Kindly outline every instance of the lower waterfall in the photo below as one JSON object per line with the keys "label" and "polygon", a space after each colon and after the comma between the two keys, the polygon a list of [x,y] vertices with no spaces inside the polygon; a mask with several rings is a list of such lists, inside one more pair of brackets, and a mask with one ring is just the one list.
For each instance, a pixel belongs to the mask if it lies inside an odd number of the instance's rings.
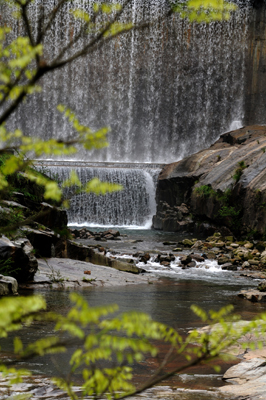
{"label": "lower waterfall", "polygon": [[111,226],[139,228],[147,229],[151,227],[152,221],[152,216],[156,213],[155,190],[155,184],[162,165],[150,164],[114,164],[102,163],[56,162],[38,161],[37,166],[43,170],[49,175],[61,182],[67,179],[71,170],[75,170],[82,184],[87,182],[96,176],[102,181],[122,184],[123,188],[122,191],[100,195],[82,193],[74,195],[74,188],[66,188],[64,194],[65,198],[70,198],[70,207],[67,211],[69,224],[75,226],[82,225],[107,227]]}

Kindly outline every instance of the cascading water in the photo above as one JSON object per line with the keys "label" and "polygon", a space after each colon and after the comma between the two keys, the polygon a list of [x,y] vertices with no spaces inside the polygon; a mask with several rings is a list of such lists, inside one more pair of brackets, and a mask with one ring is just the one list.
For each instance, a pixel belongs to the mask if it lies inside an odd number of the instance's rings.
{"label": "cascading water", "polygon": [[[74,188],[67,188],[64,193],[66,198],[70,198],[70,207],[68,211],[68,216],[69,224],[74,225],[105,226],[120,226],[151,228],[152,216],[156,212],[155,193],[155,182],[160,171],[159,166],[147,167],[148,168],[138,166],[129,168],[127,165],[115,166],[97,165],[97,167],[80,165],[77,163],[69,163],[63,167],[59,161],[56,165],[48,165],[49,173],[60,182],[66,180],[69,176],[70,171],[74,168],[80,180],[83,184],[91,180],[92,178],[97,177],[102,181],[106,181],[120,184],[124,187],[122,191],[107,194],[103,196],[99,196],[83,193],[73,196]],[[45,166],[47,169],[47,162]]]}
{"label": "cascading water", "polygon": [[[47,75],[42,81],[42,92],[30,97],[20,108],[13,119],[13,127],[21,127],[26,135],[40,134],[46,138],[57,136],[66,137],[71,134],[71,129],[56,109],[58,103],[63,103],[75,111],[81,122],[95,129],[105,126],[110,126],[113,132],[108,136],[110,148],[90,153],[90,161],[137,162],[173,162],[212,143],[223,132],[228,130],[233,120],[242,120],[243,114],[245,55],[247,39],[247,29],[248,8],[239,8],[229,21],[206,24],[192,24],[176,15],[166,19],[162,17],[170,6],[167,0],[132,0],[126,8],[124,19],[136,22],[163,19],[146,29],[133,31],[114,39],[90,55],[82,58],[64,68]],[[78,29],[78,25],[67,11],[76,7],[90,11],[95,0],[75,0],[68,2],[56,20],[54,26],[45,39],[45,58],[50,59],[55,57]],[[39,0],[31,5],[30,16],[36,29]],[[55,3],[51,0],[42,0],[44,10],[51,10]],[[80,152],[74,159],[87,159],[84,153]],[[76,44],[76,50],[85,43],[82,41]]]}
{"label": "cascading water", "polygon": [[[46,76],[41,80],[42,92],[29,97],[26,103],[21,105],[9,122],[10,128],[20,127],[26,135],[40,134],[42,138],[59,137],[70,137],[73,133],[67,123],[56,110],[57,104],[62,103],[73,109],[81,122],[95,129],[108,125],[112,130],[108,138],[110,146],[106,149],[93,151],[87,154],[81,151],[74,158],[80,160],[140,163],[169,163],[208,146],[224,131],[228,130],[233,120],[241,122],[243,116],[245,69],[249,7],[240,7],[229,21],[206,24],[192,24],[176,15],[159,20],[169,8],[168,0],[132,0],[127,6],[122,20],[140,22],[144,20],[157,21],[148,28],[132,31],[109,42],[105,46],[65,67]],[[139,169],[110,171],[99,168],[97,172],[87,169],[78,171],[83,180],[95,175],[104,175],[103,180],[119,176],[120,182],[126,187],[132,186],[123,193],[110,195],[101,201],[98,197],[95,202],[84,194],[73,200],[69,216],[70,222],[124,225],[132,224],[145,225],[153,211],[151,196],[152,190],[143,187],[152,182],[148,171]],[[68,11],[75,7],[91,11],[95,0],[73,0],[65,5],[45,39],[44,59],[54,59],[78,29],[78,22],[73,20]],[[30,5],[30,18],[35,33],[40,11],[40,0]],[[6,22],[14,26],[14,35],[21,34],[21,27],[4,13]],[[54,0],[42,0],[44,14],[55,6]],[[80,49],[85,42],[81,41],[75,46]],[[64,174],[64,170],[59,168],[57,174]]]}

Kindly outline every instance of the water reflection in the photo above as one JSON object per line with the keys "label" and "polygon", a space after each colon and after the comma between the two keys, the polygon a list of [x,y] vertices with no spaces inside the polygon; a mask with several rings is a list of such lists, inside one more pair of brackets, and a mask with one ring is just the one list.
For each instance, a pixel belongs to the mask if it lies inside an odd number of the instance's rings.
{"label": "water reflection", "polygon": [[[227,275],[226,282],[221,278],[221,283],[201,280],[175,279],[163,278],[156,284],[106,288],[92,288],[82,290],[82,294],[91,306],[115,303],[119,305],[119,312],[138,310],[148,313],[156,320],[171,325],[184,334],[191,328],[202,326],[202,324],[190,309],[191,304],[196,304],[205,309],[217,309],[230,303],[235,306],[235,311],[241,314],[244,319],[249,319],[265,309],[265,304],[254,304],[238,298],[236,294],[239,290],[255,284],[254,282],[243,279],[236,280],[231,273],[231,281]],[[205,392],[208,388],[222,385],[221,376],[214,374],[211,368],[204,369],[200,368],[195,368],[190,372],[197,375],[182,375],[178,378],[173,379],[170,384],[172,385],[171,393],[156,394],[154,398],[169,399],[181,398],[183,400],[195,398],[204,400],[214,398],[214,392]],[[31,368],[34,373],[41,373],[49,376],[64,374],[69,358],[69,354],[61,354],[53,357],[47,356],[23,364],[23,366]],[[71,305],[68,297],[69,293],[67,290],[63,291],[47,290],[42,289],[35,292],[43,294],[47,301],[48,309],[64,313],[68,311]],[[52,334],[52,326],[45,323],[37,323],[23,330],[23,339],[26,344],[43,336]],[[142,366],[138,372],[140,381],[149,375],[151,364]],[[2,349],[7,350],[11,348],[11,341],[1,342]],[[177,386],[191,391],[173,389]],[[227,369],[229,365],[223,365],[223,370]],[[218,399],[225,398],[219,395]]]}

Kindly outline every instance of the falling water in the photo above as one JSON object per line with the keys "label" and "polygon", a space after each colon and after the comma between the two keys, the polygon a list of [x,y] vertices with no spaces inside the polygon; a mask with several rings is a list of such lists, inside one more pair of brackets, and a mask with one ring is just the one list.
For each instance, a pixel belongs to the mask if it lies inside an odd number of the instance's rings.
{"label": "falling water", "polygon": [[[53,137],[67,138],[73,135],[70,127],[55,108],[61,102],[74,110],[81,123],[96,129],[105,126],[111,126],[108,148],[87,153],[80,150],[74,159],[94,162],[169,163],[208,146],[223,132],[229,129],[234,121],[241,125],[243,117],[245,71],[245,58],[248,33],[248,7],[240,7],[229,21],[206,24],[192,24],[176,15],[159,19],[170,9],[167,0],[132,0],[126,7],[122,21],[157,21],[148,28],[132,31],[111,41],[88,56],[82,58],[67,66],[44,77],[41,82],[42,92],[29,96],[26,103],[21,105],[9,122],[11,128],[20,127],[26,135],[38,135],[46,139]],[[145,168],[107,168],[95,163],[94,167],[75,167],[83,183],[95,176],[107,181],[122,183],[124,192],[110,194],[104,197],[82,194],[73,198],[68,214],[70,223],[150,226],[155,207],[154,177],[158,174],[157,170]],[[65,5],[45,39],[44,48],[44,59],[53,60],[69,40],[78,31],[79,23],[73,20],[68,11],[75,7],[91,12],[94,1],[73,0]],[[28,7],[34,35],[40,11],[38,0]],[[12,25],[14,35],[23,33],[21,26],[4,10],[3,15],[7,24]],[[54,7],[54,0],[42,0],[42,4],[46,13]],[[69,168],[56,166],[56,174],[64,179]],[[75,50],[80,49],[85,44],[83,39],[76,44]]]}
{"label": "falling water", "polygon": [[[95,130],[103,126],[110,126],[112,131],[108,138],[110,145],[107,149],[90,153],[88,158],[92,161],[155,162],[162,163],[176,161],[182,157],[209,145],[223,132],[228,130],[232,121],[241,121],[243,117],[245,54],[247,39],[247,28],[248,8],[241,7],[229,21],[206,24],[192,24],[176,15],[167,19],[163,18],[148,28],[133,31],[115,39],[93,53],[45,77],[42,81],[42,92],[28,98],[27,103],[22,105],[12,120],[13,127],[21,126],[25,133],[31,135],[40,134],[43,138],[72,136],[71,129],[56,109],[57,104],[62,103],[73,109],[83,124],[87,124]],[[78,29],[78,25],[68,13],[68,9],[76,7],[90,11],[94,1],[73,0],[68,2],[56,20],[53,28],[46,37],[44,58],[53,59]],[[124,20],[139,22],[145,20],[153,21],[164,15],[169,6],[166,0],[132,0],[125,13]],[[31,5],[30,15],[35,29],[39,13],[37,5]],[[54,6],[53,0],[43,0],[46,11]],[[87,161],[88,155],[81,151],[74,158]],[[77,49],[83,45],[82,41],[77,44]]]}
{"label": "falling water", "polygon": [[152,223],[152,215],[156,212],[155,193],[155,182],[160,171],[159,166],[152,166],[146,167],[138,165],[137,167],[125,165],[108,167],[107,165],[98,163],[97,166],[80,165],[77,163],[69,163],[63,166],[58,162],[57,165],[50,165],[46,162],[45,167],[47,171],[60,182],[67,179],[71,170],[75,169],[82,184],[84,184],[97,176],[102,182],[106,181],[119,184],[123,186],[123,190],[118,192],[110,193],[103,196],[99,196],[83,193],[73,196],[75,188],[67,188],[64,193],[65,197],[70,199],[70,207],[68,211],[68,218],[69,224],[78,225],[117,226],[124,226],[150,228]]}

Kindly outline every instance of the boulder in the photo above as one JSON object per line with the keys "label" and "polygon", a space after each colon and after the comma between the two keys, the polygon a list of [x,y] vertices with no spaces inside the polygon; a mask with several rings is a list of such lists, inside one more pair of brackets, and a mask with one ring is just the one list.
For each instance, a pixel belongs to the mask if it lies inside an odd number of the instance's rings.
{"label": "boulder", "polygon": [[223,269],[221,270],[227,270],[236,271],[237,269],[237,265],[234,265],[230,262],[226,262],[228,263],[223,264],[221,268]]}
{"label": "boulder", "polygon": [[29,227],[23,227],[22,229],[28,239],[36,251],[37,256],[46,257],[50,257],[54,256],[53,252],[54,247],[60,239],[60,236],[52,231],[51,230],[33,229]]}
{"label": "boulder", "polygon": [[265,399],[266,377],[266,362],[265,358],[257,357],[240,363],[228,369],[222,378],[229,383],[234,383],[233,385],[229,385],[219,388],[219,390],[226,394],[237,396],[238,399],[242,398],[245,399]]}
{"label": "boulder", "polygon": [[18,284],[16,279],[14,278],[13,277],[0,275],[0,296],[7,295],[16,295],[18,294],[17,290],[18,288]]}
{"label": "boulder", "polygon": [[0,274],[4,269],[6,274],[8,274],[15,278],[20,282],[24,282],[30,280],[32,280],[38,268],[38,264],[36,259],[33,253],[33,248],[30,242],[26,239],[17,239],[16,242],[12,242],[8,239],[3,236],[0,240],[0,257],[1,263]]}
{"label": "boulder", "polygon": [[192,262],[192,259],[190,255],[186,256],[181,257],[180,261],[182,265],[187,265]]}
{"label": "boulder", "polygon": [[66,228],[67,224],[68,223],[66,210],[53,206],[45,202],[43,202],[39,205],[41,206],[40,213],[33,219],[37,222],[47,227],[53,229],[57,228],[56,229],[60,230],[61,229]]}

